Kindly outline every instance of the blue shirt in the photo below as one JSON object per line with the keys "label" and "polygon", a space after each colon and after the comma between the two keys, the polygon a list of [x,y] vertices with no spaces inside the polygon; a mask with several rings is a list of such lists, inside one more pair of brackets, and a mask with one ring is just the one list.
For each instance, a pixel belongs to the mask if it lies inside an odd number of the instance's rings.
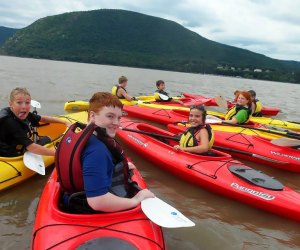
{"label": "blue shirt", "polygon": [[112,184],[112,175],[114,167],[112,160],[112,156],[110,152],[104,143],[99,140],[94,134],[89,139],[81,155],[83,176],[84,184],[84,189],[87,197],[93,197],[100,196],[106,194],[109,190]]}

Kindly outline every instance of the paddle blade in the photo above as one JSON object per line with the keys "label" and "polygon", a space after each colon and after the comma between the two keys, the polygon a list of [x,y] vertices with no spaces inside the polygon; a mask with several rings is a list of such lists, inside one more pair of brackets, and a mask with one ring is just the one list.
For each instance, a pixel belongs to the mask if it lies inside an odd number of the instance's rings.
{"label": "paddle blade", "polygon": [[31,106],[35,108],[39,108],[40,109],[41,108],[41,104],[38,102],[34,100],[31,100]]}
{"label": "paddle blade", "polygon": [[224,97],[220,95],[221,96],[217,96],[216,95],[215,100],[218,106],[223,108],[227,110],[228,109],[228,105],[227,102]]}
{"label": "paddle blade", "polygon": [[289,147],[300,146],[300,140],[285,138],[279,138],[271,140],[271,143],[275,145],[284,146]]}
{"label": "paddle blade", "polygon": [[161,99],[167,101],[165,100],[169,100],[169,97],[166,95],[159,93],[158,94]]}
{"label": "paddle blade", "polygon": [[23,161],[26,167],[40,174],[41,175],[45,175],[45,167],[43,159],[41,155],[39,155],[26,151],[23,157]]}
{"label": "paddle blade", "polygon": [[176,209],[160,199],[156,197],[154,198],[150,198],[146,199],[141,202],[141,206],[143,211],[148,218],[156,224],[162,227],[170,228],[189,227],[195,226],[195,223],[190,220],[186,217],[180,212]]}
{"label": "paddle blade", "polygon": [[222,119],[219,118],[212,115],[207,115],[206,118],[205,123],[212,124],[222,124]]}

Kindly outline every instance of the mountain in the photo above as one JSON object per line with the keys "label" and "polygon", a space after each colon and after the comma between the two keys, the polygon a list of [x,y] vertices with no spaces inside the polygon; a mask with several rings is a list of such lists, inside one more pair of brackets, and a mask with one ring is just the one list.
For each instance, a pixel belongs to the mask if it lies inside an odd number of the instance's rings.
{"label": "mountain", "polygon": [[9,28],[1,26],[0,27],[0,46],[4,44],[5,41],[15,33],[18,29]]}
{"label": "mountain", "polygon": [[42,18],[25,28],[18,30],[13,36],[8,39],[1,49],[2,54],[18,56],[93,63],[149,68],[177,71],[229,75],[234,75],[244,77],[293,82],[300,82],[300,62],[277,60],[246,50],[218,43],[207,39],[195,33],[172,21],[130,11],[120,10],[102,9],[90,11],[73,12]]}

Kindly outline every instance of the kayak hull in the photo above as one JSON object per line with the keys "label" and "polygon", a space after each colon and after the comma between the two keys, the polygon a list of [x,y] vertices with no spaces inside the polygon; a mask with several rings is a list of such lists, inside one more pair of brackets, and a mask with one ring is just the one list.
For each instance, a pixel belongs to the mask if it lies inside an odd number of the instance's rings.
{"label": "kayak hull", "polygon": [[[185,93],[187,92],[183,93],[183,96],[190,98],[194,98],[199,99],[197,100],[203,99],[203,101],[208,101],[204,104],[207,106],[218,106],[217,102],[216,102],[215,98],[209,98],[204,96],[192,94],[190,93]],[[280,109],[279,108],[263,106],[262,111],[262,115],[267,116],[276,116],[280,111]],[[227,101],[228,107],[229,108],[233,107],[236,104],[229,101]]]}
{"label": "kayak hull", "polygon": [[[142,134],[123,130],[119,130],[117,134],[124,142],[141,156],[147,159],[159,167],[171,173],[180,178],[216,193],[264,210],[295,220],[300,221],[300,194],[285,186],[282,191],[271,190],[258,186],[252,184],[239,178],[228,170],[233,165],[251,169],[240,162],[233,159],[227,154],[216,157],[197,155],[175,150],[172,146],[166,143],[166,139],[163,141],[156,139],[152,136]],[[122,120],[122,126],[131,129],[170,136],[174,136],[174,134],[144,123],[139,123],[127,120]]]}
{"label": "kayak hull", "polygon": [[[289,147],[285,147],[272,144],[268,138],[264,138],[256,135],[239,132],[234,132],[223,130],[223,131],[217,128],[223,127],[225,128],[229,126],[212,126],[214,131],[214,147],[225,152],[229,153],[234,156],[273,167],[276,168],[288,171],[300,173],[300,154],[299,150]],[[174,133],[179,133],[185,131],[186,127],[173,124],[168,124],[168,130]]]}
{"label": "kayak hull", "polygon": [[[57,172],[54,170],[47,183],[43,191],[36,214],[33,231],[32,242],[32,249],[63,249],[67,250],[76,249],[92,249],[87,247],[92,246],[96,249],[165,249],[165,245],[163,236],[162,229],[147,218],[142,211],[140,206],[130,210],[120,212],[92,214],[71,214],[62,211],[58,205],[61,193],[60,185],[57,178]],[[146,185],[136,169],[135,174],[135,181],[143,187]]]}

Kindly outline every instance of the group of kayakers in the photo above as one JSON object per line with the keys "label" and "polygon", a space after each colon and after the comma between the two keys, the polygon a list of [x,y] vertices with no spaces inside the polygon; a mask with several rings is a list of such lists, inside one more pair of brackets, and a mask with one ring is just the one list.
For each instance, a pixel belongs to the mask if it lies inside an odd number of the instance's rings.
{"label": "group of kayakers", "polygon": [[[134,194],[129,194],[127,182],[130,169],[135,168],[134,164],[128,160],[119,144],[114,138],[119,127],[122,114],[122,104],[120,99],[131,101],[137,99],[127,93],[126,88],[128,80],[125,76],[121,76],[117,85],[113,86],[112,93],[102,92],[95,93],[89,101],[88,120],[88,126],[94,124],[94,132],[86,140],[86,144],[80,153],[80,167],[83,171],[76,176],[84,181],[84,197],[85,201],[83,210],[109,212],[125,210],[135,207],[144,199],[155,196],[149,189],[144,189]],[[66,152],[59,152],[42,146],[52,140],[51,137],[39,138],[35,129],[39,122],[48,123],[63,123],[68,127],[73,126],[70,122],[47,116],[42,116],[30,112],[31,97],[26,88],[14,88],[10,94],[9,107],[0,110],[0,157],[14,157],[22,155],[26,150],[36,154],[53,156],[59,154],[65,157]],[[206,111],[203,105],[190,107],[189,118],[190,127],[181,135],[179,144],[174,146],[174,149],[197,154],[208,154],[214,143],[214,134],[210,126],[205,123],[206,117]],[[255,91],[236,91],[236,105],[229,110],[225,117],[226,122],[233,123],[246,123],[251,115],[252,105],[255,101]],[[183,105],[185,104],[180,100],[173,100],[165,90],[165,82],[159,79],[156,83],[157,89],[154,94],[156,101],[175,101]],[[69,191],[62,199],[66,210],[72,210],[73,204],[77,209],[76,195]],[[61,176],[60,180],[68,182],[75,182],[78,180],[67,180],[69,176]],[[77,201],[82,204],[81,200]]]}

